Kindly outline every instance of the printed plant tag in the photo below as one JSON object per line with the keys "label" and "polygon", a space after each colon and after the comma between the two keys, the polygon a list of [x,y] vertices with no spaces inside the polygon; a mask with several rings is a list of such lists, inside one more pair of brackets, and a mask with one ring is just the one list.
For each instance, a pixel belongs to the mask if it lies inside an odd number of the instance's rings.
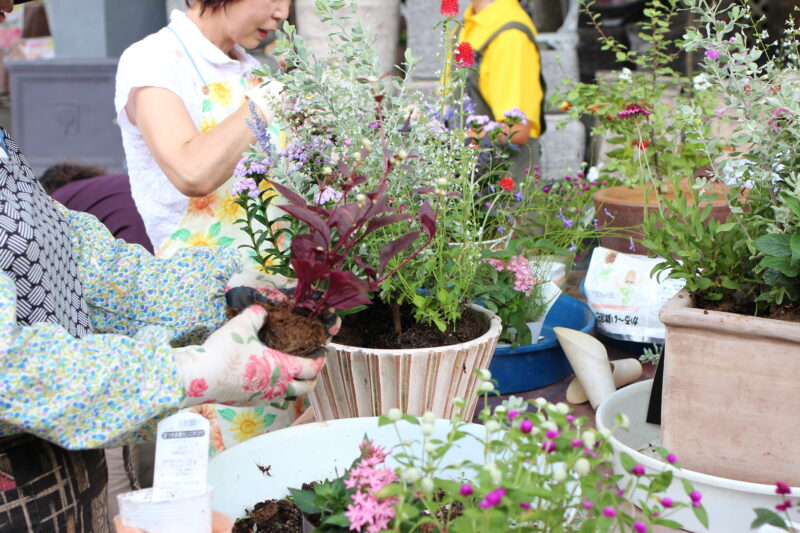
{"label": "printed plant tag", "polygon": [[201,495],[207,492],[207,478],[210,425],[209,421],[199,414],[183,412],[167,417],[158,424],[157,434],[152,501],[160,501]]}

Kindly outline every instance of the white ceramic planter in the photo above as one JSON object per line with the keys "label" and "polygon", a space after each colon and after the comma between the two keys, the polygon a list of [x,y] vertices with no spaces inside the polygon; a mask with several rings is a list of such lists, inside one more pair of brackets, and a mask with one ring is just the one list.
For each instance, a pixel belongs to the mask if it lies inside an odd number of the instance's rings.
{"label": "white ceramic planter", "polygon": [[480,381],[473,371],[488,368],[501,330],[500,318],[487,309],[474,305],[470,307],[483,317],[488,330],[482,336],[465,343],[448,346],[402,350],[370,349],[330,343],[325,366],[310,397],[318,421],[381,415],[396,407],[409,414],[421,415],[428,411],[433,412],[437,417],[450,419],[457,409],[452,400],[458,396],[465,400],[465,407],[458,412],[466,420],[471,420],[478,399],[477,390]]}
{"label": "white ceramic planter", "polygon": [[[599,407],[596,414],[597,429],[611,429],[614,425],[614,417],[618,412],[627,415],[630,420],[629,430],[617,429],[610,439],[616,453],[614,459],[615,473],[623,476],[620,484],[625,487],[632,477],[622,468],[619,458],[619,452],[625,452],[651,472],[672,469],[676,475],[666,494],[675,500],[688,501],[679,478],[689,480],[703,495],[702,502],[709,514],[709,529],[705,529],[696,519],[690,509],[683,509],[671,517],[682,524],[685,530],[695,533],[751,533],[750,525],[756,516],[754,508],[760,507],[773,509],[775,504],[780,503],[780,497],[776,495],[774,485],[751,483],[713,476],[685,469],[677,470],[662,461],[642,452],[652,445],[660,445],[660,426],[646,423],[646,416],[652,384],[652,379],[632,384],[612,394]],[[796,510],[800,494],[800,487],[792,487],[792,494],[795,505],[791,512],[795,522],[800,516]],[[709,452],[713,452],[713,445],[709,443]],[[794,461],[795,457],[787,457],[788,462]]]}
{"label": "white ceramic planter", "polygon": [[[369,32],[376,38],[375,47],[377,48],[381,72],[390,72],[395,64],[396,60],[399,40],[400,0],[357,0],[357,14],[359,19]],[[329,33],[337,30],[332,24],[322,22],[316,13],[315,0],[296,0],[296,21],[298,32],[310,49],[318,58],[324,58],[336,53],[335,44],[333,49],[329,49]],[[349,15],[349,11],[346,7],[341,13]]]}
{"label": "white ceramic planter", "polygon": [[[288,487],[299,488],[303,483],[333,478],[343,473],[359,455],[358,446],[366,435],[376,443],[390,449],[398,444],[399,440],[394,425],[378,427],[377,418],[373,417],[306,424],[276,431],[253,438],[215,456],[209,463],[209,484],[214,487],[212,508],[233,518],[240,517],[258,501],[288,496]],[[443,458],[443,465],[452,465],[464,460],[483,463],[483,446],[476,439],[464,438],[451,448]],[[420,439],[419,427],[401,421],[400,432],[403,439]],[[450,420],[437,420],[432,438],[444,440],[450,428]],[[466,432],[485,439],[485,427],[469,423]],[[264,475],[256,465],[271,466],[270,476]],[[452,470],[452,478],[462,478],[461,471]],[[420,451],[421,444],[417,441],[412,448],[416,454]],[[392,468],[397,466],[390,455],[387,465]],[[464,476],[471,477],[471,472],[464,472]]]}

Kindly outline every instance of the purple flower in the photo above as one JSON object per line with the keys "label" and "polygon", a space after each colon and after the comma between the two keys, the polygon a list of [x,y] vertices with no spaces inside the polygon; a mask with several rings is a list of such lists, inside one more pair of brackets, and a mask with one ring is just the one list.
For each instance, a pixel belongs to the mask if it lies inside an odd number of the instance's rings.
{"label": "purple flower", "polygon": [[517,192],[513,194],[515,195],[514,196],[517,201],[521,201],[524,199],[524,195],[522,193],[518,192]]}
{"label": "purple flower", "polygon": [[550,440],[546,440],[542,442],[542,450],[548,453],[552,453],[556,450],[556,445],[554,441]]}
{"label": "purple flower", "polygon": [[530,510],[531,508],[531,504],[527,502],[520,502],[520,507],[526,510]]}
{"label": "purple flower", "polygon": [[343,197],[343,193],[330,187],[326,187],[326,188],[319,192],[314,195],[314,202],[319,205],[323,205],[331,202],[335,202],[339,201]]}
{"label": "purple flower", "polygon": [[668,497],[665,497],[661,499],[661,505],[666,508],[670,508],[674,505],[672,504],[674,503],[672,499]]}
{"label": "purple flower", "polygon": [[500,487],[488,493],[484,499],[479,504],[480,508],[485,508],[494,507],[500,504],[502,500],[502,498],[506,496],[506,492],[504,488]]}
{"label": "purple flower", "polygon": [[715,60],[719,58],[720,54],[718,50],[714,48],[710,48],[705,51],[704,55],[705,57],[710,59]]}
{"label": "purple flower", "polygon": [[582,505],[584,508],[588,510],[592,508],[593,507],[593,503],[592,502],[588,500],[584,500],[582,503]]}
{"label": "purple flower", "polygon": [[695,507],[699,507],[701,504],[702,495],[699,491],[695,490],[694,490],[689,494],[691,501],[692,499],[692,505]]}
{"label": "purple flower", "polygon": [[612,220],[616,219],[615,218],[615,216],[610,213],[605,207],[603,210],[604,214]]}
{"label": "purple flower", "polygon": [[628,104],[626,108],[621,111],[617,113],[617,117],[622,119],[635,118],[641,116],[645,117],[649,117],[652,113],[648,110],[639,104]]}
{"label": "purple flower", "polygon": [[666,455],[666,460],[671,464],[673,464],[677,462],[677,458],[675,454],[674,453],[670,453]]}
{"label": "purple flower", "polygon": [[513,410],[512,410],[507,413],[507,417],[509,420],[513,420],[515,418],[519,415],[519,411]]}
{"label": "purple flower", "polygon": [[648,529],[647,525],[640,521],[634,521],[633,526],[634,530],[638,533],[646,533]]}
{"label": "purple flower", "polygon": [[610,506],[608,506],[604,508],[602,512],[603,516],[607,517],[608,518],[613,518],[616,516],[616,512],[614,508]]}
{"label": "purple flower", "polygon": [[632,474],[636,476],[641,476],[645,474],[645,468],[644,466],[640,464],[636,464],[632,469]]}
{"label": "purple flower", "polygon": [[786,495],[791,494],[791,489],[787,483],[779,481],[777,483],[776,481],[776,486],[775,493],[779,495]]}
{"label": "purple flower", "polygon": [[378,123],[373,121],[374,122],[370,122],[368,125],[369,128],[376,129],[378,128]]}
{"label": "purple flower", "polygon": [[490,118],[486,115],[469,115],[466,119],[466,123],[471,127],[475,128],[483,126],[490,122]]}
{"label": "purple flower", "polygon": [[578,448],[582,447],[583,443],[581,439],[577,438],[576,438],[571,441],[571,446],[574,448]]}
{"label": "purple flower", "polygon": [[237,197],[241,194],[246,192],[248,197],[252,198],[257,197],[259,193],[257,183],[251,178],[244,178],[235,183],[232,187],[231,192],[232,196]]}
{"label": "purple flower", "polygon": [[575,418],[572,414],[567,414],[565,417],[566,421],[570,423],[574,422]]}
{"label": "purple flower", "polygon": [[505,233],[505,229],[502,227],[497,227],[496,230],[498,233],[503,234]]}
{"label": "purple flower", "polygon": [[499,122],[492,121],[483,126],[483,132],[485,133],[489,133],[492,131],[502,128],[502,126]]}
{"label": "purple flower", "polygon": [[549,193],[550,191],[550,187],[545,187],[542,189],[544,193]]}
{"label": "purple flower", "polygon": [[473,494],[474,490],[474,489],[471,484],[466,483],[462,484],[459,491],[462,497],[467,497]]}
{"label": "purple flower", "polygon": [[526,434],[530,433],[531,432],[533,428],[533,424],[531,420],[526,418],[526,419],[522,420],[521,424],[520,425],[520,431]]}
{"label": "purple flower", "polygon": [[780,504],[776,504],[775,506],[776,510],[781,511],[787,511],[791,506],[792,508],[792,504],[791,500],[786,499],[785,501]]}
{"label": "purple flower", "polygon": [[549,429],[546,433],[547,438],[550,439],[554,439],[558,437],[559,436],[559,432],[557,430]]}
{"label": "purple flower", "polygon": [[523,112],[516,106],[509,110],[504,113],[504,117],[511,119],[519,119],[521,124],[527,124],[527,117],[524,112]]}
{"label": "purple flower", "polygon": [[635,251],[635,244],[632,238],[632,237],[629,236],[629,250],[631,251]]}

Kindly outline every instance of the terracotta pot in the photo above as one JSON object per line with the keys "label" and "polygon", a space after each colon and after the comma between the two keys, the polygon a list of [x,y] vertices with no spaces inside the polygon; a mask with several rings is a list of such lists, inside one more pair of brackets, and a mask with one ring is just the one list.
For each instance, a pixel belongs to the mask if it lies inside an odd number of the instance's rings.
{"label": "terracotta pot", "polygon": [[[645,187],[636,187],[619,186],[598,190],[593,197],[596,209],[597,220],[600,227],[614,229],[614,235],[605,235],[600,238],[601,245],[606,248],[625,253],[647,254],[648,250],[638,242],[643,238],[642,226],[644,219],[645,195]],[[721,222],[725,221],[730,213],[725,196],[719,196],[711,202],[712,206],[711,217]],[[648,192],[648,207],[655,209],[657,205],[656,194],[650,186]],[[662,193],[670,198],[674,197],[672,192]],[[721,195],[725,192],[720,187],[719,191]],[[701,202],[701,206],[705,206],[708,202]],[[631,239],[633,239],[633,249],[631,249]]]}
{"label": "terracotta pot", "polygon": [[[471,420],[478,399],[477,390],[480,381],[473,371],[488,368],[502,328],[500,319],[489,310],[475,305],[470,308],[479,313],[488,329],[482,336],[465,343],[442,347],[395,350],[363,348],[330,343],[325,366],[310,397],[318,421],[345,418],[374,416],[385,414],[395,406],[407,414],[421,415],[429,410],[441,418],[449,418],[458,411],[467,420]],[[455,397],[464,398],[465,406],[459,410],[452,402]]]}
{"label": "terracotta pot", "polygon": [[800,393],[800,327],[798,323],[694,308],[690,294],[683,290],[661,309],[660,319],[666,327],[662,414],[662,445],[677,456],[682,466],[695,471],[748,482],[771,484],[780,480],[794,486],[800,485],[800,463],[796,459],[797,446],[800,441],[800,427],[793,416],[793,403]]}

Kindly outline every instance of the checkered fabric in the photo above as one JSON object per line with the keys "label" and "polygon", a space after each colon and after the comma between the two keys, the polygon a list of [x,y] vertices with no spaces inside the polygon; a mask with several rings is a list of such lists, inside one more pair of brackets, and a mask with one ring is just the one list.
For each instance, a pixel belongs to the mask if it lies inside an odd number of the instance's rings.
{"label": "checkered fabric", "polygon": [[[16,144],[4,129],[0,129],[9,158],[0,158],[0,268],[13,279],[17,293],[17,322],[22,325],[46,322],[62,325],[71,335],[79,338],[91,332],[82,283],[78,277],[78,265],[72,249],[68,222],[38,183]],[[106,501],[107,472],[102,450],[71,452],[30,435],[21,434],[0,439],[0,530],[4,533],[28,532],[41,533],[104,533],[108,531]]]}

